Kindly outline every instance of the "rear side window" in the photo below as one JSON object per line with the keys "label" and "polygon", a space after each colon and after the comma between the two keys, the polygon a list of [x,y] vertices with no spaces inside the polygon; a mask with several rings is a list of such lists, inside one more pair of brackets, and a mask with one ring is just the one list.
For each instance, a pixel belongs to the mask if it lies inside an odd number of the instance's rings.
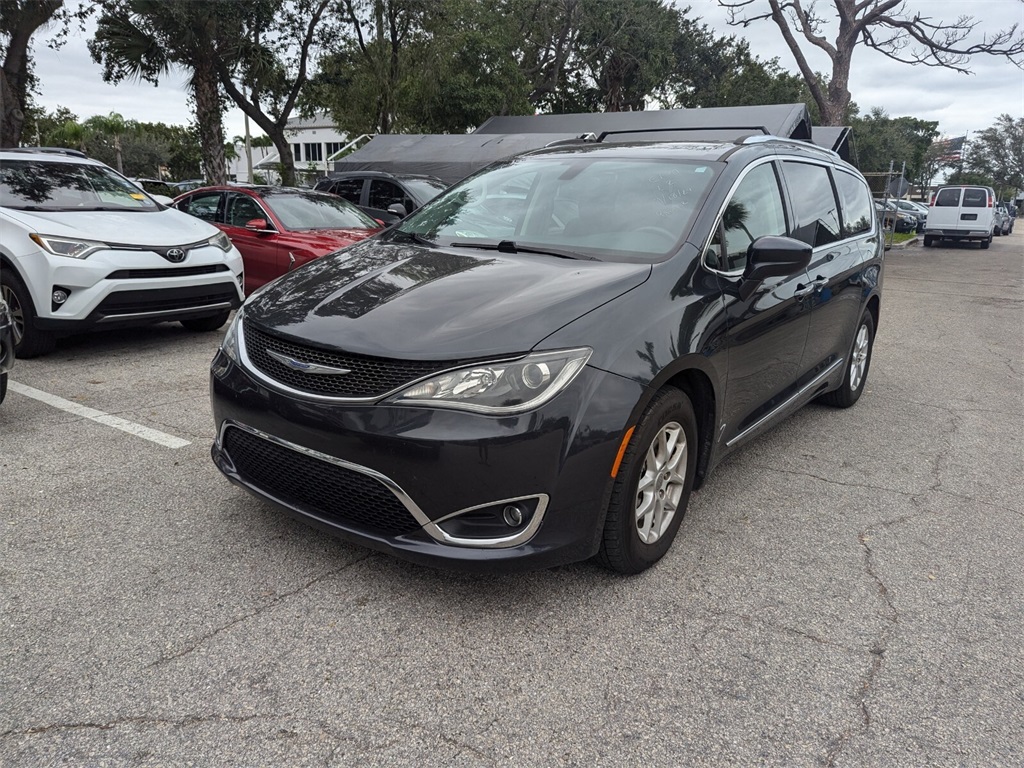
{"label": "rear side window", "polygon": [[960,203],[960,196],[961,190],[958,188],[948,188],[940,190],[934,203],[934,207],[958,207]]}
{"label": "rear side window", "polygon": [[819,247],[837,241],[841,236],[839,210],[827,168],[823,166],[797,162],[783,161],[784,172],[793,202],[795,222],[793,237],[809,244],[813,247]]}
{"label": "rear side window", "polygon": [[177,205],[178,209],[209,222],[220,222],[219,210],[222,197],[221,192],[194,195],[182,201]]}
{"label": "rear side window", "polygon": [[400,187],[388,181],[375,179],[371,181],[369,193],[368,207],[383,210],[387,210],[391,205],[400,204],[406,208],[407,212],[415,207]]}
{"label": "rear side window", "polygon": [[872,200],[869,190],[864,182],[851,174],[843,172],[837,172],[834,177],[842,208],[842,217],[845,234],[849,236],[871,231],[872,227],[872,218],[871,214]]}
{"label": "rear side window", "polygon": [[965,188],[963,196],[963,207],[987,207],[988,203],[988,195],[986,190],[981,188]]}
{"label": "rear side window", "polygon": [[360,199],[363,186],[363,179],[347,179],[336,182],[330,189],[333,194],[337,195],[354,204],[360,204]]}

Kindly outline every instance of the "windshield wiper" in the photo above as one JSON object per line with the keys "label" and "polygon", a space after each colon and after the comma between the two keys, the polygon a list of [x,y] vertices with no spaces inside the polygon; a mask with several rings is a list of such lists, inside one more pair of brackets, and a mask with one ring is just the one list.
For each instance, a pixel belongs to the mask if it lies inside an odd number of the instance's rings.
{"label": "windshield wiper", "polygon": [[451,243],[451,247],[458,247],[477,248],[487,250],[494,250],[504,253],[529,253],[578,260],[599,260],[595,257],[575,251],[546,247],[542,248],[517,243],[511,240],[503,240],[496,243],[456,242]]}
{"label": "windshield wiper", "polygon": [[402,235],[404,236],[413,242],[425,246],[436,247],[437,243],[428,239],[417,233],[403,230],[395,228],[392,232],[392,236],[398,235]]}

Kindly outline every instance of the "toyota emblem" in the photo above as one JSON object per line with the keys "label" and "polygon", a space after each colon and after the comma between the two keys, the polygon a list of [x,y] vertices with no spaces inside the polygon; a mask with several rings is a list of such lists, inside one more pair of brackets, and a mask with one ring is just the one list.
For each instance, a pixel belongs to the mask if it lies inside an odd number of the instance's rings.
{"label": "toyota emblem", "polygon": [[186,251],[181,248],[171,248],[166,251],[164,255],[167,260],[173,263],[180,263],[184,261],[186,256]]}

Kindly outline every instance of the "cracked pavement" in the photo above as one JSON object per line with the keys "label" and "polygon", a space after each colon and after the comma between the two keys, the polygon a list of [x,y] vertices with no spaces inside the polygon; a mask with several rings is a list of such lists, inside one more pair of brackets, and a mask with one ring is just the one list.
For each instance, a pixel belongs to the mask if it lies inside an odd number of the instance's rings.
{"label": "cracked pavement", "polygon": [[206,371],[219,334],[190,334],[173,325],[68,339],[48,358],[19,362],[11,379],[192,441],[172,451],[10,392],[0,412],[0,764],[13,766],[352,765],[413,766],[983,766],[1024,764],[1024,238],[1021,229],[991,246],[893,250],[888,254],[882,316],[865,397],[850,411],[811,405],[727,460],[695,496],[674,547],[657,567],[635,578],[616,577],[588,563],[516,576],[476,577],[430,570],[339,542],[280,515],[226,483],[213,468]]}

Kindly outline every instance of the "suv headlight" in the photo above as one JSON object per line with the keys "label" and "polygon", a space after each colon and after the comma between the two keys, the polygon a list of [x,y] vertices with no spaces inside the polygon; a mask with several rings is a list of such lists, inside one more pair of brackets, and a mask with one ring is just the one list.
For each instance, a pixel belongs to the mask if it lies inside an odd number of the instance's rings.
{"label": "suv headlight", "polygon": [[407,405],[423,405],[452,408],[496,415],[515,414],[536,408],[553,398],[569,384],[583,368],[593,352],[589,347],[574,349],[535,353],[514,361],[487,362],[440,374],[418,383],[390,398],[390,402]]}
{"label": "suv headlight", "polygon": [[84,259],[96,251],[108,248],[107,244],[102,242],[56,237],[34,233],[29,237],[48,253],[55,255],[78,259]]}
{"label": "suv headlight", "polygon": [[219,232],[208,240],[208,244],[218,247],[225,252],[229,252],[232,247],[232,243],[226,234],[222,232]]}

